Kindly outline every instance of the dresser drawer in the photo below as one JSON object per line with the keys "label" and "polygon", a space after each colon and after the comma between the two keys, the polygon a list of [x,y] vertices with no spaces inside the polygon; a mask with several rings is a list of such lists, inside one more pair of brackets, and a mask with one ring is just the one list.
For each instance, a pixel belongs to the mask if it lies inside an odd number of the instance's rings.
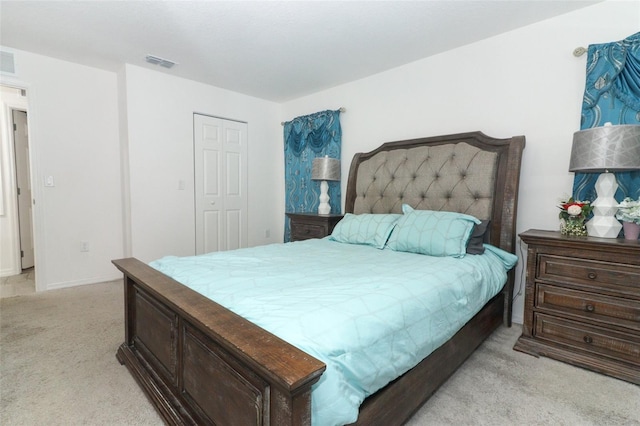
{"label": "dresser drawer", "polygon": [[595,354],[625,361],[640,366],[640,336],[613,331],[605,328],[585,324],[538,313],[535,317],[535,338],[566,345]]}
{"label": "dresser drawer", "polygon": [[640,265],[618,264],[600,261],[542,254],[540,256],[536,273],[538,279],[554,282],[571,284],[588,289],[595,289],[599,292],[606,291],[624,297],[634,297],[637,301],[640,288]]}
{"label": "dresser drawer", "polygon": [[297,240],[302,240],[314,238],[322,238],[326,236],[327,232],[326,226],[321,225],[307,224],[302,224],[292,223],[291,227],[291,231],[292,239]]}
{"label": "dresser drawer", "polygon": [[542,309],[576,317],[629,328],[640,332],[640,301],[636,301],[607,296],[542,284],[536,284],[536,307]]}

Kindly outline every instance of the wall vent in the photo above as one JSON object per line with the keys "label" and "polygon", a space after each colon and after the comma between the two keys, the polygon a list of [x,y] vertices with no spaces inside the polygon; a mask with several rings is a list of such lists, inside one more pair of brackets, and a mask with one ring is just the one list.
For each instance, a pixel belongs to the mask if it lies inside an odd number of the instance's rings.
{"label": "wall vent", "polygon": [[0,50],[0,72],[5,74],[16,75],[15,68],[15,63],[14,54],[10,52]]}
{"label": "wall vent", "polygon": [[175,64],[176,66],[176,62],[166,59],[152,55],[147,55],[145,58],[146,62],[156,65],[158,65],[167,68],[172,68]]}

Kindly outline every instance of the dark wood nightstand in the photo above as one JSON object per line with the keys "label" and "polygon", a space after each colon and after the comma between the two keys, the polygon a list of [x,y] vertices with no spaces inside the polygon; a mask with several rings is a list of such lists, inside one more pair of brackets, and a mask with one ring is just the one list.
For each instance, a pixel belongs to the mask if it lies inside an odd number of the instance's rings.
{"label": "dark wood nightstand", "polygon": [[520,235],[522,241],[528,245],[523,332],[513,349],[537,356],[546,356],[640,385],[640,242],[627,240],[589,237],[567,237],[552,231],[530,230]]}
{"label": "dark wood nightstand", "polygon": [[331,234],[335,226],[344,216],[340,214],[321,215],[316,213],[286,213],[290,220],[291,236],[291,241],[299,241],[314,238],[322,238]]}

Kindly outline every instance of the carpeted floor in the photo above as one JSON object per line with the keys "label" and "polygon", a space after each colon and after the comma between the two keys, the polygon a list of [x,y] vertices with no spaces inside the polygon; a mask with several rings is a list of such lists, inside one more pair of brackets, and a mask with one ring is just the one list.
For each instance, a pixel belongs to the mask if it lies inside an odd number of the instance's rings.
{"label": "carpeted floor", "polygon": [[[115,358],[116,349],[123,340],[123,307],[122,284],[118,281],[15,297],[0,300],[0,414],[0,425],[161,425],[161,420],[127,371]],[[454,376],[427,402],[408,424],[412,426],[432,425],[640,425],[640,387],[545,358],[537,358],[511,350],[520,332],[519,326],[503,328],[494,333]]]}
{"label": "carpeted floor", "polygon": [[20,274],[11,276],[1,277],[0,280],[0,298],[13,297],[23,295],[31,294],[35,293],[35,268],[30,268],[22,271]]}

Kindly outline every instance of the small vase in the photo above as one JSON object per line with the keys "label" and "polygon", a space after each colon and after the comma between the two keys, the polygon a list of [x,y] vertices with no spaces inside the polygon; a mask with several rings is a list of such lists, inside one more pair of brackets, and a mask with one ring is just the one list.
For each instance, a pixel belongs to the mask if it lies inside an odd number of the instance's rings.
{"label": "small vase", "polygon": [[583,220],[571,220],[569,219],[561,221],[560,231],[562,235],[575,236],[586,236],[588,235],[586,226]]}
{"label": "small vase", "polygon": [[640,224],[639,224],[632,222],[622,222],[624,234],[624,238],[627,240],[637,240],[640,234]]}

